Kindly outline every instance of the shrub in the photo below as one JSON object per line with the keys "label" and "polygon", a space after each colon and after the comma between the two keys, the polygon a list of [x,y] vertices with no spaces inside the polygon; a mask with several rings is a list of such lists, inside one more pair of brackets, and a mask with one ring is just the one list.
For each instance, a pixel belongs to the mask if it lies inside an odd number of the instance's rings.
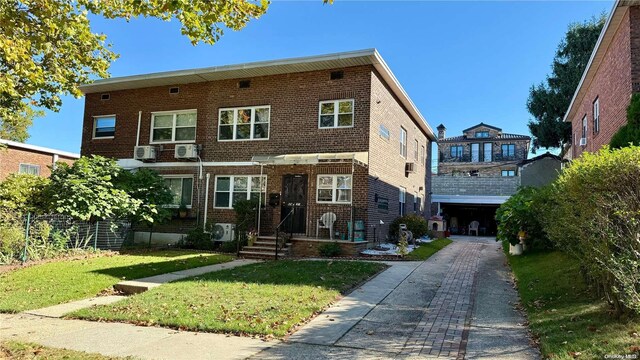
{"label": "shrub", "polygon": [[629,146],[631,144],[636,145],[640,145],[640,94],[635,93],[632,97],[629,105],[627,109],[627,123],[619,129],[612,137],[610,144],[611,148],[621,148]]}
{"label": "shrub", "polygon": [[[233,241],[229,241],[223,242],[221,243],[218,249],[218,251],[225,253],[236,253],[238,248],[237,245],[237,240],[231,240]],[[239,246],[242,248],[243,245]]]}
{"label": "shrub", "polygon": [[497,240],[507,241],[513,245],[520,243],[518,235],[520,231],[526,232],[527,236],[525,241],[528,250],[537,249],[551,249],[553,245],[544,229],[543,220],[545,212],[551,204],[552,190],[550,187],[537,188],[531,187],[526,187],[520,189],[504,203],[500,206],[496,212],[497,230]]}
{"label": "shrub", "polygon": [[606,147],[594,154],[585,153],[562,173],[554,185],[555,206],[550,207],[545,219],[545,229],[552,241],[561,249],[575,256],[580,262],[588,276],[601,290],[619,315],[628,310],[640,314],[640,232],[640,187],[638,181],[640,177],[640,147],[632,146],[617,150],[612,150]]}
{"label": "shrub", "polygon": [[24,253],[25,239],[24,227],[23,229],[21,218],[14,213],[0,210],[0,263],[10,263],[21,258],[23,251]]}
{"label": "shrub", "polygon": [[326,243],[319,246],[318,251],[321,257],[335,257],[340,255],[342,251],[340,245],[336,242],[329,242],[331,243]]}
{"label": "shrub", "polygon": [[44,199],[44,191],[50,180],[39,176],[27,174],[12,174],[0,183],[0,207],[6,210],[15,211],[22,213],[30,212],[40,213],[46,205]]}
{"label": "shrub", "polygon": [[204,227],[200,226],[189,231],[185,237],[178,242],[177,246],[181,248],[189,249],[208,250],[214,250],[214,243],[211,236],[211,233],[205,231]]}
{"label": "shrub", "polygon": [[399,227],[400,224],[406,224],[408,230],[412,232],[414,238],[419,238],[429,233],[428,222],[424,217],[414,214],[410,214],[400,217],[396,218],[390,225],[389,230],[389,237],[392,239],[398,239]]}

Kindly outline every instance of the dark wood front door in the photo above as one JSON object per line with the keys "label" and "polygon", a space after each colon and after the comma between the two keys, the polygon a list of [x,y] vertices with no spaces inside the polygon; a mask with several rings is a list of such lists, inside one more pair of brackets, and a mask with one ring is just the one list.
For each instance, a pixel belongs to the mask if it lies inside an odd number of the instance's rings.
{"label": "dark wood front door", "polygon": [[306,232],[306,216],[307,194],[307,175],[284,175],[283,178],[281,221],[292,211],[294,212],[286,219],[283,225],[283,230],[290,233],[303,234]]}

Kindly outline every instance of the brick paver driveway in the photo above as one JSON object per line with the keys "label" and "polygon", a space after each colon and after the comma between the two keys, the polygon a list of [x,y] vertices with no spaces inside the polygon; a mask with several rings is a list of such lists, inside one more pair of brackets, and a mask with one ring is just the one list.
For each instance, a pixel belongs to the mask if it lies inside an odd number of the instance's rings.
{"label": "brick paver driveway", "polygon": [[293,337],[291,341],[259,353],[255,358],[288,359],[348,358],[355,359],[429,358],[474,359],[478,358],[495,359],[539,359],[538,350],[531,348],[523,317],[513,309],[518,298],[509,281],[509,271],[498,243],[493,238],[457,237],[453,243],[420,265],[387,296],[335,342],[327,345],[305,342],[304,336]]}

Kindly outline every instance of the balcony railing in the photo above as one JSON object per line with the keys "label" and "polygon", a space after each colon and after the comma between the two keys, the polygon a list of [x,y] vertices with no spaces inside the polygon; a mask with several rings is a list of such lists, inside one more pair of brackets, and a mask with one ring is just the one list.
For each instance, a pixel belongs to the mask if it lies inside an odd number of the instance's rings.
{"label": "balcony railing", "polygon": [[[444,163],[484,163],[484,162],[481,156],[479,161],[472,161],[471,154],[465,154],[459,157],[453,157],[448,153],[442,153],[441,151],[439,158],[439,162]],[[493,154],[490,162],[500,162],[515,161],[519,161],[523,160],[527,158],[527,154],[525,150],[519,150],[521,151],[516,151],[514,155],[502,155],[501,153]]]}

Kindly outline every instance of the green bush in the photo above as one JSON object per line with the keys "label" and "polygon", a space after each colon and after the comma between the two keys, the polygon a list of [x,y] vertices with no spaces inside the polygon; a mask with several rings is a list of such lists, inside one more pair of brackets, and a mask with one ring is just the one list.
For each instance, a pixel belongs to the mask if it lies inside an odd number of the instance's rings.
{"label": "green bush", "polygon": [[0,208],[8,211],[12,211],[22,213],[30,212],[35,213],[42,213],[46,205],[45,200],[44,191],[50,180],[39,176],[27,174],[10,174],[4,181],[0,183]]}
{"label": "green bush", "polygon": [[7,264],[20,259],[24,251],[25,242],[25,238],[24,227],[23,229],[21,218],[14,213],[0,210],[0,263]]}
{"label": "green bush", "polygon": [[319,246],[318,250],[319,254],[323,257],[335,257],[340,255],[342,251],[341,247],[340,246],[337,242],[329,242],[331,243],[326,243]]}
{"label": "green bush", "polygon": [[[238,248],[237,245],[237,240],[234,240],[230,241],[222,242],[217,250],[224,253],[236,253]],[[242,248],[242,244],[240,248]]]}
{"label": "green bush", "polygon": [[188,249],[207,250],[213,250],[215,247],[210,232],[205,231],[204,227],[200,226],[189,231],[185,237],[178,242],[177,247],[182,248]]}
{"label": "green bush", "polygon": [[400,224],[406,224],[408,230],[412,232],[414,238],[419,238],[429,233],[428,222],[424,217],[414,214],[410,214],[400,217],[396,218],[390,225],[389,230],[389,237],[392,239],[398,239],[399,227]]}
{"label": "green bush", "polygon": [[497,240],[502,241],[506,241],[514,245],[518,244],[520,241],[518,236],[520,231],[524,231],[526,235],[525,243],[528,250],[549,249],[553,247],[553,243],[549,239],[544,229],[543,222],[545,212],[552,203],[552,191],[551,187],[536,188],[534,187],[526,187],[520,189],[504,203],[500,206],[496,212],[497,230]]}
{"label": "green bush", "polygon": [[627,123],[619,129],[612,137],[610,144],[611,148],[616,149],[626,147],[632,144],[637,146],[640,145],[640,94],[635,93],[632,97],[629,105],[627,109]]}
{"label": "green bush", "polygon": [[550,206],[544,218],[546,232],[558,248],[573,255],[579,261],[587,276],[591,280],[603,291],[605,296],[618,314],[629,311],[640,314],[640,235],[640,152],[640,147],[632,146],[613,151],[606,147],[595,153],[585,153],[561,174],[554,185],[554,206]]}

